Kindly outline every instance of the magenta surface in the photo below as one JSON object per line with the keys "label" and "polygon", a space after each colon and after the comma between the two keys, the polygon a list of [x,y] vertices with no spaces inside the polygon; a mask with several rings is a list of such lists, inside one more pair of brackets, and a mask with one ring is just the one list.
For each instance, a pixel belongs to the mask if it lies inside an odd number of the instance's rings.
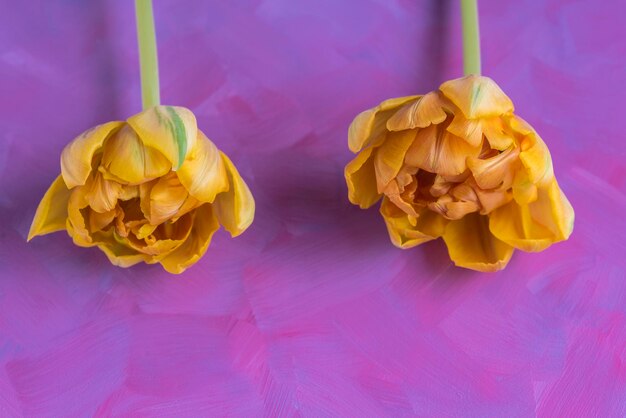
{"label": "magenta surface", "polygon": [[76,248],[64,232],[24,242],[37,203],[59,171],[59,154],[66,143],[86,128],[140,111],[140,94],[132,1],[0,1],[0,416],[98,416],[509,417],[622,417],[626,415],[626,186],[624,109],[626,77],[626,7],[624,1],[481,1],[484,70],[513,98],[518,113],[535,126],[551,149],[559,182],[576,210],[576,226],[571,239],[539,254],[516,253],[505,272],[484,275],[453,267],[440,240],[404,252],[392,246],[376,209],[363,211],[348,204],[342,169],[352,156],[347,148],[347,126],[357,113],[390,97],[426,92],[461,73],[457,1],[428,0],[311,0],[155,1],[163,103],[192,108],[202,130],[233,158],[257,199],[257,218],[249,231],[235,240],[219,231],[204,259],[182,276],[170,276],[157,265],[115,269],[97,249]]}

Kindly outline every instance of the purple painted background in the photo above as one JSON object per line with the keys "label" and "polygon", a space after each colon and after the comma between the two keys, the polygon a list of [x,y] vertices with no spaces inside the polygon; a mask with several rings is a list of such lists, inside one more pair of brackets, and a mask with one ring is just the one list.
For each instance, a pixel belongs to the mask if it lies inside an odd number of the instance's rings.
{"label": "purple painted background", "polygon": [[348,204],[342,170],[349,158],[346,127],[357,113],[389,97],[428,92],[461,69],[457,1],[434,0],[309,0],[155,1],[163,103],[187,106],[196,113],[200,127],[234,160],[257,198],[257,219],[247,233],[232,241],[225,232],[218,233],[204,259],[182,276],[170,276],[157,265],[115,269],[97,249],[76,249],[64,232],[24,242],[37,203],[59,170],[59,155],[64,145],[84,129],[112,119],[122,119],[141,110],[133,2],[0,0],[0,416],[254,416],[621,417],[626,415],[626,172],[624,113],[626,74],[626,7],[624,1],[481,0],[484,70],[513,98],[518,112],[538,129],[552,150],[557,175],[577,214],[573,238],[539,254],[516,253],[506,271],[488,276],[453,267],[440,240],[404,252],[392,246],[376,209],[363,211]]}

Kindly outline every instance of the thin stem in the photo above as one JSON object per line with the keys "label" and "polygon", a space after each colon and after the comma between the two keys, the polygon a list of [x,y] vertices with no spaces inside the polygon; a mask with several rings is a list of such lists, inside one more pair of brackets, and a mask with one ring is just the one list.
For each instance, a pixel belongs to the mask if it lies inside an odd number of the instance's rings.
{"label": "thin stem", "polygon": [[135,0],[136,19],[139,53],[141,77],[142,103],[144,110],[150,107],[160,104],[160,96],[156,40],[152,4],[152,0]]}
{"label": "thin stem", "polygon": [[481,60],[478,17],[477,0],[460,0],[461,4],[462,25],[463,39],[463,51],[464,71],[465,75],[476,74],[481,75]]}

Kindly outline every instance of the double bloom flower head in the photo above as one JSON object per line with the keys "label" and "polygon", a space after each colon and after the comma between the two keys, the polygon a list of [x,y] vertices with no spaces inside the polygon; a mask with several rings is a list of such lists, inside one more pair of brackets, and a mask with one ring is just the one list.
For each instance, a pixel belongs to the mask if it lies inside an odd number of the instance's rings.
{"label": "double bloom flower head", "polygon": [[[451,258],[457,266],[482,271],[496,271],[505,267],[515,250],[542,251],[553,243],[567,239],[573,230],[574,212],[554,177],[550,152],[535,130],[515,114],[512,102],[490,78],[478,76],[469,76],[443,83],[438,90],[423,95],[390,99],[356,117],[349,130],[349,147],[358,156],[344,168],[350,201],[365,209],[382,199],[380,209],[393,243],[400,248],[409,248],[440,237],[445,241]],[[206,251],[214,232],[222,225],[233,237],[240,234],[252,223],[255,207],[253,197],[234,165],[197,127],[194,115],[183,107],[155,106],[129,118],[126,122],[110,122],[88,130],[65,147],[61,157],[61,174],[48,189],[38,208],[28,238],[66,229],[76,245],[85,247],[98,246],[115,265],[127,267],[140,262],[159,263],[169,272],[180,273],[198,260]]]}
{"label": "double bloom flower head", "polygon": [[242,233],[253,221],[255,207],[253,197],[234,165],[197,127],[196,120],[192,112],[182,107],[154,106],[130,118],[125,122],[109,122],[84,132],[65,147],[61,157],[61,172],[45,194],[36,212],[28,238],[66,229],[76,245],[84,247],[98,246],[114,265],[125,267],[141,262],[160,263],[170,273],[180,273],[195,262],[206,252],[213,234],[222,225],[233,237]]}
{"label": "double bloom flower head", "polygon": [[382,198],[380,209],[393,244],[401,248],[409,248],[440,237],[445,241],[450,257],[458,266],[481,271],[494,271],[505,268],[515,249],[534,252],[543,250],[553,243],[567,239],[572,232],[574,219],[573,209],[557,183],[548,148],[532,127],[514,113],[513,103],[491,78],[472,75],[443,83],[438,90],[423,95],[390,99],[356,117],[349,129],[349,147],[359,155],[344,168],[350,201],[363,208],[371,207]]}

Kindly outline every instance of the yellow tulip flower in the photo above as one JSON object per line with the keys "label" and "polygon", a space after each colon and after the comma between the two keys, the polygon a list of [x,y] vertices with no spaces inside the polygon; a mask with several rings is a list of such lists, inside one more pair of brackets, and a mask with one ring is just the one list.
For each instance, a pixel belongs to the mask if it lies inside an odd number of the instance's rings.
{"label": "yellow tulip flower", "polygon": [[147,109],[123,122],[109,122],[86,131],[66,146],[61,155],[61,173],[49,188],[38,207],[27,239],[60,230],[67,230],[75,244],[84,247],[98,246],[114,265],[127,267],[143,261],[150,264],[159,262],[170,273],[180,273],[193,264],[206,252],[214,232],[222,225],[233,237],[242,233],[252,223],[255,207],[253,197],[233,164],[197,127],[193,113],[186,108],[159,105]]}
{"label": "yellow tulip flower", "polygon": [[574,211],[556,181],[548,148],[532,127],[515,114],[513,104],[493,80],[485,76],[470,75],[443,83],[438,90],[423,95],[390,99],[356,117],[349,129],[349,147],[357,156],[344,168],[350,201],[362,208],[370,207],[382,198],[380,210],[393,243],[400,248],[409,248],[442,236],[452,260],[458,266],[480,271],[493,271],[504,269],[515,250],[542,251],[553,243],[567,239],[573,230]]}

